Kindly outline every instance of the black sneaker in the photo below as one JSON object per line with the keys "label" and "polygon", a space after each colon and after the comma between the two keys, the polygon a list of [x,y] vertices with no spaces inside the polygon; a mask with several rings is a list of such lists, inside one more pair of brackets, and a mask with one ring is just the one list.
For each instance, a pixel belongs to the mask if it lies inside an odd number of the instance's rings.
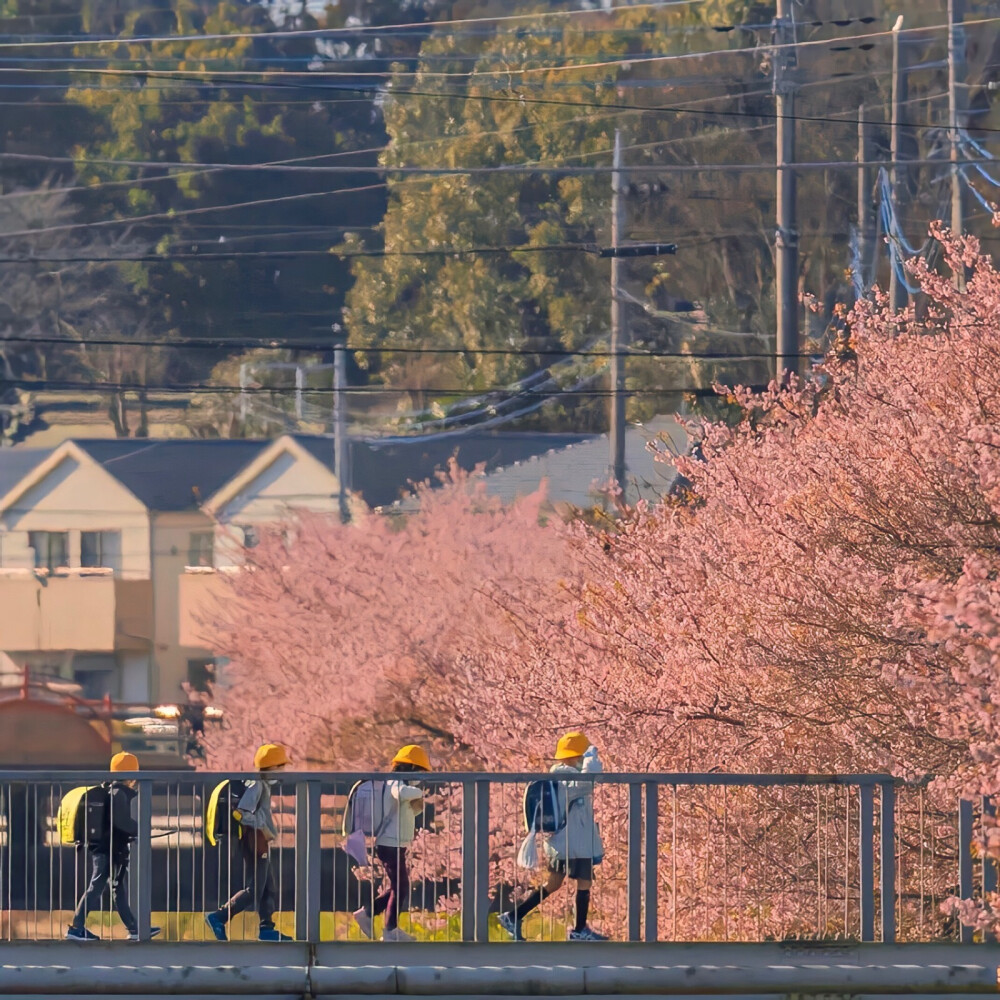
{"label": "black sneaker", "polygon": [[101,940],[100,937],[94,934],[85,928],[78,928],[71,926],[67,929],[65,936],[65,940],[86,941],[96,941]]}

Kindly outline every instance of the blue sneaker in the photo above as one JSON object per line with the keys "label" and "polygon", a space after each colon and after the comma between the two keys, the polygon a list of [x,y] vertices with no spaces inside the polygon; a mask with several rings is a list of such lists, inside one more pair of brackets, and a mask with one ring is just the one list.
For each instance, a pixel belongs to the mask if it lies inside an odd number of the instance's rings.
{"label": "blue sneaker", "polygon": [[220,941],[227,941],[226,923],[222,915],[218,912],[206,914],[205,919],[206,923],[212,931],[216,939]]}
{"label": "blue sneaker", "polygon": [[259,941],[276,942],[282,941],[289,942],[294,940],[293,938],[283,934],[273,927],[271,928],[261,928],[259,932]]}
{"label": "blue sneaker", "polygon": [[101,940],[99,936],[91,932],[85,928],[78,928],[71,926],[67,929],[65,936],[65,940],[86,941],[96,941]]}

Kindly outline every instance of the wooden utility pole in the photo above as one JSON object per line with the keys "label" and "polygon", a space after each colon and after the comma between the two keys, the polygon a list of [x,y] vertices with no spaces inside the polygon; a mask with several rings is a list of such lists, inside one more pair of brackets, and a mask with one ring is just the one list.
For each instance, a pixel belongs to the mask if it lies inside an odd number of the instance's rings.
{"label": "wooden utility pole", "polygon": [[[908,95],[908,79],[901,42],[901,32],[904,17],[900,14],[892,30],[892,79],[890,121],[890,189],[897,218],[901,219],[902,189],[901,179],[903,171],[899,164],[901,156],[900,133]],[[902,309],[908,305],[908,295],[904,282],[900,281],[895,267],[890,267],[889,304],[895,309]],[[890,249],[890,260],[893,254],[901,260],[904,253],[899,245]]]}
{"label": "wooden utility pole", "polygon": [[774,50],[774,87],[776,111],[776,305],[777,319],[776,376],[780,379],[785,371],[798,372],[799,338],[797,195],[796,175],[794,170],[795,154],[795,85],[789,71],[794,72],[796,65],[795,39],[790,17],[791,0],[777,0],[775,28],[778,47]]}
{"label": "wooden utility pole", "polygon": [[[963,178],[959,167],[962,160],[959,131],[960,119],[966,110],[967,94],[964,84],[965,70],[965,35],[960,23],[964,20],[963,0],[948,0],[948,22],[949,129],[951,172],[951,229],[954,236],[961,236],[964,230],[964,219]],[[965,273],[960,269],[954,276],[955,287],[965,288]]]}
{"label": "wooden utility pole", "polygon": [[[617,254],[611,257],[611,360],[610,439],[610,469],[613,480],[624,490],[625,484],[625,393],[626,387],[624,354],[627,341],[627,331],[625,327],[625,312],[621,296],[620,277],[620,261]],[[612,220],[611,239],[612,249],[618,249],[624,236],[625,216],[625,184],[622,161],[621,132],[616,129],[614,147],[612,181]]]}

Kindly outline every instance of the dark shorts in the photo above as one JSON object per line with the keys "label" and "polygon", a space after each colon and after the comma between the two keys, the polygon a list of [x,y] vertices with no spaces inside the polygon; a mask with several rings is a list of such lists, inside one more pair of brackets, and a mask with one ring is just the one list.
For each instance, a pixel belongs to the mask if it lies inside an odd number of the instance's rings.
{"label": "dark shorts", "polygon": [[549,865],[549,872],[566,875],[572,879],[578,879],[593,880],[594,864],[591,858],[575,858],[568,861],[568,871],[566,861],[552,861]]}

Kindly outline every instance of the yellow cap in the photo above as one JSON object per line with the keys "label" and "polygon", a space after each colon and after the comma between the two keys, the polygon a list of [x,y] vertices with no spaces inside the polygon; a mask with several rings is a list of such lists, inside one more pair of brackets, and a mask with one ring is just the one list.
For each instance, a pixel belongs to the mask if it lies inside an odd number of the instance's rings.
{"label": "yellow cap", "polygon": [[139,771],[139,764],[137,758],[134,754],[122,751],[116,754],[111,758],[110,765],[110,770],[114,772]]}
{"label": "yellow cap", "polygon": [[571,732],[564,735],[558,740],[554,759],[559,760],[576,758],[583,755],[591,745],[587,737],[582,732]]}
{"label": "yellow cap", "polygon": [[424,749],[418,745],[408,745],[403,747],[397,752],[392,761],[393,764],[401,763],[408,764],[418,767],[426,771],[430,771],[431,767],[428,755]]}
{"label": "yellow cap", "polygon": [[288,765],[290,761],[287,751],[280,745],[268,743],[263,745],[256,751],[254,759],[254,767],[258,770]]}

